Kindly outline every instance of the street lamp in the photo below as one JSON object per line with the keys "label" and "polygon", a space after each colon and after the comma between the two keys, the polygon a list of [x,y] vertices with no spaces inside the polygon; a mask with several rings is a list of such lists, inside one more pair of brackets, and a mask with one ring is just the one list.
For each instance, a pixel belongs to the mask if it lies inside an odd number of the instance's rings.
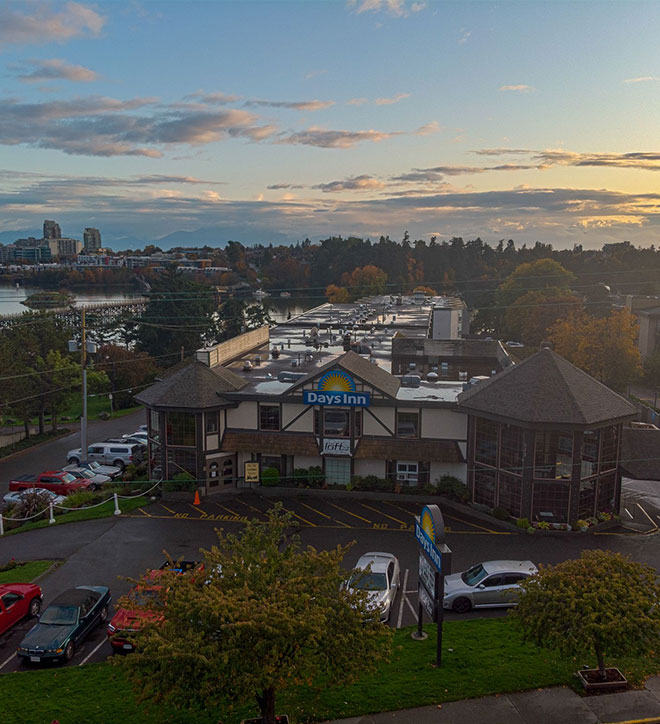
{"label": "street lamp", "polygon": [[87,423],[88,419],[87,408],[87,355],[97,352],[97,344],[86,339],[85,313],[84,308],[81,313],[82,321],[82,332],[80,345],[76,340],[68,340],[68,352],[75,352],[80,350],[81,354],[82,382],[82,405],[81,430],[81,462],[86,461],[88,452],[87,435]]}

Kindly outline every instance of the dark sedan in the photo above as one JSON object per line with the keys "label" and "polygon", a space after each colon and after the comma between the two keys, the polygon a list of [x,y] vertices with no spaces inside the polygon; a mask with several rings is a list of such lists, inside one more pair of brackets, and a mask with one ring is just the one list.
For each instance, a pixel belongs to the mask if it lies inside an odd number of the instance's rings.
{"label": "dark sedan", "polygon": [[26,635],[17,650],[18,657],[24,662],[39,663],[43,661],[68,661],[72,659],[76,648],[97,625],[105,623],[108,617],[108,608],[111,598],[109,589],[104,586],[81,586],[68,590],[58,595],[43,612],[38,622]]}

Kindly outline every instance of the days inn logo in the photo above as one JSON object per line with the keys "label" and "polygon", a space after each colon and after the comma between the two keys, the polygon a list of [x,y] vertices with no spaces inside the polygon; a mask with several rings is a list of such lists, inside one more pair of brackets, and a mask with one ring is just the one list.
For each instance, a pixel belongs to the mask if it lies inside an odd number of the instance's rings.
{"label": "days inn logo", "polygon": [[319,378],[317,390],[303,390],[303,403],[309,405],[365,407],[370,405],[370,393],[357,392],[355,382],[351,376],[343,370],[335,369],[325,373]]}

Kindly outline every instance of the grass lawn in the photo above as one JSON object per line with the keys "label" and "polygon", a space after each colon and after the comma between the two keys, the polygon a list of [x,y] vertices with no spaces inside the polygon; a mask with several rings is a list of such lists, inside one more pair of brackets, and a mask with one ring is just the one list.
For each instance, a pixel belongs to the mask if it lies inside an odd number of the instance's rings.
{"label": "grass lawn", "polygon": [[[99,414],[106,412],[110,415],[110,402],[106,393],[93,396],[88,396],[88,420],[98,419]],[[82,400],[80,392],[71,396],[70,402],[64,415],[72,420],[78,420],[82,413]],[[133,407],[114,411],[111,416],[112,419],[118,418],[136,411],[141,408],[138,405]]]}
{"label": "grass lawn", "polygon": [[39,560],[35,561],[30,561],[20,565],[10,570],[0,572],[0,584],[9,582],[16,583],[28,583],[32,581],[38,576],[45,572],[55,562],[48,560]]}
{"label": "grass lawn", "polygon": [[[53,525],[59,525],[64,523],[88,520],[106,517],[114,515],[114,501],[111,499],[105,503],[96,507],[86,509],[82,509],[55,516],[57,522]],[[119,500],[119,507],[122,512],[129,512],[150,502],[149,496],[140,496],[134,498]],[[49,526],[48,518],[25,524],[17,528],[5,532],[5,536],[20,533],[26,531]]]}
{"label": "grass lawn", "polygon": [[[365,677],[357,684],[329,689],[305,687],[278,697],[277,712],[289,714],[295,724],[358,716],[362,714],[428,705],[466,698],[558,685],[574,685],[573,673],[583,663],[596,663],[587,657],[574,661],[523,643],[511,620],[500,618],[449,622],[445,624],[443,665],[439,670],[433,667],[435,652],[434,627],[428,625],[429,639],[420,643],[410,638],[411,628],[399,630],[395,635],[392,660],[381,666],[377,674]],[[46,722],[58,717],[67,724],[88,724],[93,721],[108,724],[217,724],[237,724],[243,716],[256,715],[254,707],[230,714],[220,711],[177,713],[167,708],[138,705],[122,672],[106,663],[59,669],[47,669],[0,676],[0,700],[12,703],[3,711],[3,724],[22,724],[27,721]],[[660,653],[633,660],[606,658],[607,665],[619,665],[633,682],[640,683],[648,675],[660,671]]]}

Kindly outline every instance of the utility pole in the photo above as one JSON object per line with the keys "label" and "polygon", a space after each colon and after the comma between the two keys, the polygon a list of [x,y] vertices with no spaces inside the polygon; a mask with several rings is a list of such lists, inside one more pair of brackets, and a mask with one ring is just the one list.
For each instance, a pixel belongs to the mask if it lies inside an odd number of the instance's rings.
{"label": "utility pole", "polygon": [[81,453],[82,461],[87,461],[88,450],[87,433],[87,420],[88,416],[87,405],[87,356],[86,323],[85,310],[83,306],[81,310],[81,323],[82,327],[81,352],[82,382],[82,407],[81,430]]}

